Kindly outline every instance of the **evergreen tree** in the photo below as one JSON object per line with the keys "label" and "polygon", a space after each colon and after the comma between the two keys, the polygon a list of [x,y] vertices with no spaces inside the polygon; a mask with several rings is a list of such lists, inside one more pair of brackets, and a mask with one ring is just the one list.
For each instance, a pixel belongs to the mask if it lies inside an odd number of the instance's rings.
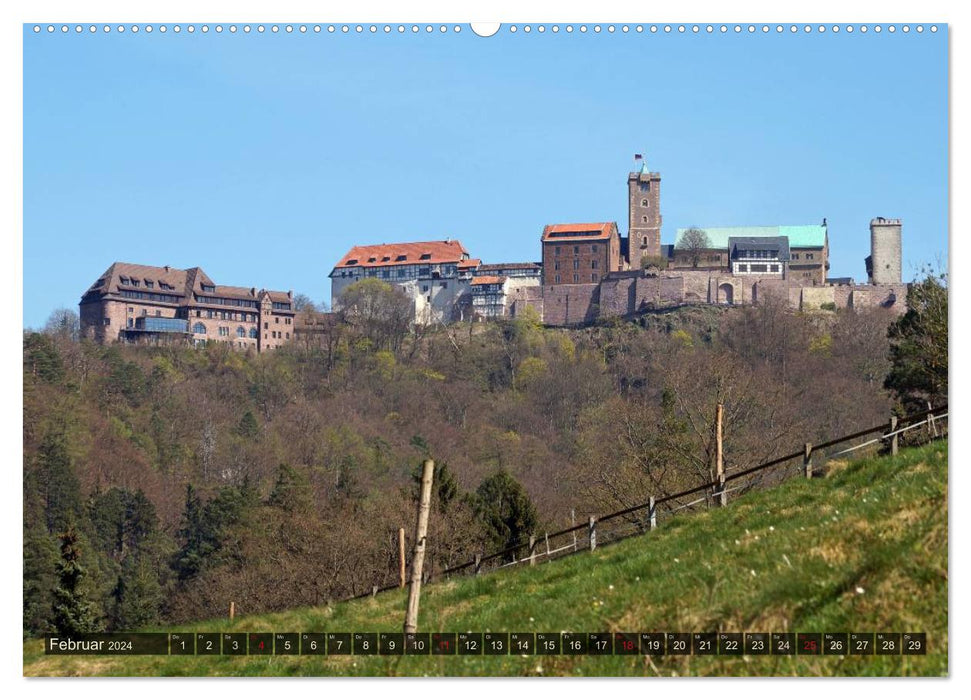
{"label": "evergreen tree", "polygon": [[948,395],[948,292],[946,275],[927,272],[924,279],[910,286],[907,297],[907,312],[889,326],[891,370],[884,385],[894,392],[908,412],[925,409],[928,401],[935,405],[946,403]]}
{"label": "evergreen tree", "polygon": [[268,500],[269,505],[291,512],[303,510],[312,505],[309,490],[309,483],[305,477],[287,464],[281,463],[278,469],[276,482]]}
{"label": "evergreen tree", "polygon": [[60,425],[50,429],[45,435],[40,445],[38,457],[39,481],[44,492],[44,506],[47,529],[49,533],[63,532],[76,523],[81,513],[80,486],[71,464],[64,427]]}
{"label": "evergreen tree", "polygon": [[260,428],[257,420],[252,411],[247,410],[240,420],[236,428],[237,434],[244,438],[253,439],[258,437]]}
{"label": "evergreen tree", "polygon": [[71,527],[60,536],[61,544],[61,556],[57,566],[57,585],[53,591],[53,598],[51,624],[61,635],[77,635],[99,631],[98,616],[94,605],[88,600],[85,582],[86,572],[81,563],[81,552],[78,533]]}
{"label": "evergreen tree", "polygon": [[[535,531],[538,523],[536,510],[524,488],[506,470],[501,470],[483,481],[477,489],[475,497],[475,509],[477,517],[484,527],[487,536],[493,545],[502,550],[525,542],[529,535]],[[508,561],[512,559],[514,553],[506,556]]]}
{"label": "evergreen tree", "polygon": [[112,629],[122,631],[136,630],[157,623],[163,601],[162,588],[157,576],[146,556],[138,554],[129,556],[125,559],[115,588],[112,594],[115,603],[112,613]]}
{"label": "evergreen tree", "polygon": [[36,377],[48,383],[56,383],[63,379],[65,372],[63,362],[52,338],[40,333],[27,333],[24,337],[24,374]]}

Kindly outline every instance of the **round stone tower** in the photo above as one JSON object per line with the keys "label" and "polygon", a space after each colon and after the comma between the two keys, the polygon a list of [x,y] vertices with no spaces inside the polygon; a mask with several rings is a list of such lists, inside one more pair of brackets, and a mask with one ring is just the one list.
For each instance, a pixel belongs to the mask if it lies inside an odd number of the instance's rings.
{"label": "round stone tower", "polygon": [[871,284],[900,284],[902,279],[901,264],[901,239],[902,225],[900,219],[886,219],[882,217],[878,217],[871,220],[870,224],[871,242],[871,255],[868,261],[868,268],[869,280]]}

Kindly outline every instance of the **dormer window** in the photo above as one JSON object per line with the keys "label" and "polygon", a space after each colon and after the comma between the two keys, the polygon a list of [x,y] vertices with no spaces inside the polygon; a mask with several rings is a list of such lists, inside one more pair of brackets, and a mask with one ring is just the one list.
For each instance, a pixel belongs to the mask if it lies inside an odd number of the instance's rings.
{"label": "dormer window", "polygon": [[373,256],[368,259],[369,264],[370,263],[372,263],[376,262],[376,257]]}
{"label": "dormer window", "polygon": [[215,286],[213,285],[202,284],[201,287],[203,292],[214,293],[215,291]]}
{"label": "dormer window", "polygon": [[359,261],[356,259],[349,259],[346,264],[349,265],[357,265]]}
{"label": "dormer window", "polygon": [[420,260],[430,260],[432,256],[431,255],[430,253],[424,253],[420,255]]}
{"label": "dormer window", "polygon": [[407,256],[406,254],[402,254],[397,256],[396,261],[398,262],[402,262],[407,260]]}

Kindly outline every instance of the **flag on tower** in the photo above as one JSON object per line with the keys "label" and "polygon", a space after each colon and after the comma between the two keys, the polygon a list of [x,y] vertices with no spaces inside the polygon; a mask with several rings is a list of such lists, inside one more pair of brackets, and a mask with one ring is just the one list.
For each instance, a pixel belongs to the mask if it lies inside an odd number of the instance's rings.
{"label": "flag on tower", "polygon": [[635,154],[634,157],[635,160],[642,160],[643,158],[642,154]]}

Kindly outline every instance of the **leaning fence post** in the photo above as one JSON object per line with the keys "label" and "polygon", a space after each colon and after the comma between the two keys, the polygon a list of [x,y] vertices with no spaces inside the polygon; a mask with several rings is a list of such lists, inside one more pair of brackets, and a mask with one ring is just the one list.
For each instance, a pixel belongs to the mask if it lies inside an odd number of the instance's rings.
{"label": "leaning fence post", "polygon": [[480,554],[476,554],[474,558],[474,572],[477,577],[481,573],[482,558]]}
{"label": "leaning fence post", "polygon": [[890,423],[890,432],[892,435],[890,443],[892,456],[898,454],[899,440],[899,436],[896,432],[898,422],[898,418],[895,416],[891,416]]}
{"label": "leaning fence post", "polygon": [[379,588],[377,585],[373,585],[372,587],[372,591],[371,593],[372,597],[375,597],[378,591],[378,587]]}
{"label": "leaning fence post", "polygon": [[723,404],[719,403],[716,408],[716,470],[718,486],[718,505],[723,507],[727,505],[727,495],[725,491],[725,482],[723,452],[723,435],[722,431],[723,413]]}
{"label": "leaning fence post", "polygon": [[589,533],[589,548],[592,552],[596,547],[596,519],[594,516],[590,516],[589,519],[588,529]]}
{"label": "leaning fence post", "polygon": [[651,530],[654,530],[656,527],[656,505],[654,496],[651,496],[649,500],[649,525]]}
{"label": "leaning fence post", "polygon": [[535,559],[535,550],[536,538],[534,534],[531,534],[529,538],[529,565],[534,566],[536,562]]}
{"label": "leaning fence post", "polygon": [[431,494],[434,472],[434,462],[428,458],[423,464],[420,496],[416,527],[415,548],[412,560],[411,577],[404,629],[404,633],[415,633],[417,629],[417,622],[419,607],[420,591],[424,576],[423,568],[426,546],[426,540],[431,498]]}
{"label": "leaning fence post", "polygon": [[932,406],[930,401],[927,401],[927,407],[929,412],[927,417],[927,421],[931,437],[936,438],[938,437],[938,435],[934,419],[933,410]]}
{"label": "leaning fence post", "polygon": [[812,478],[813,474],[812,453],[812,443],[807,442],[804,446],[803,464],[805,476],[807,478]]}

